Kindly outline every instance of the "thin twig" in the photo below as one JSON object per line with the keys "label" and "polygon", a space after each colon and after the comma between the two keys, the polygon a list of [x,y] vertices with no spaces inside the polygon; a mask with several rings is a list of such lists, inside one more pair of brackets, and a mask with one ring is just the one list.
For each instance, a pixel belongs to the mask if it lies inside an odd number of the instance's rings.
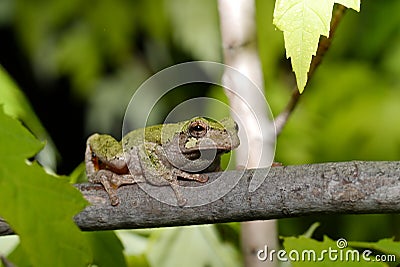
{"label": "thin twig", "polygon": [[[310,67],[308,74],[308,80],[310,80],[316,69],[320,64],[325,54],[328,50],[330,46],[336,30],[346,10],[347,10],[345,6],[338,4],[334,13],[333,17],[331,21],[329,38],[322,36],[316,53],[311,62]],[[300,94],[297,86],[295,86],[292,93],[291,97],[287,105],[283,111],[277,116],[275,120],[276,130],[277,135],[279,135],[283,129],[296,106],[300,98]]]}

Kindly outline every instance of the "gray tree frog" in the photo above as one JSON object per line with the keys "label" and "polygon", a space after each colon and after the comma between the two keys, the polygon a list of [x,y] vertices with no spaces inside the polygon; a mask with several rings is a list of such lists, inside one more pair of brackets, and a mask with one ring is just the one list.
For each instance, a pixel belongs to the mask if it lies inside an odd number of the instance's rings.
{"label": "gray tree frog", "polygon": [[107,192],[113,206],[118,205],[119,201],[116,190],[122,185],[144,182],[157,186],[171,186],[176,196],[179,206],[184,206],[187,201],[180,192],[178,182],[178,177],[203,183],[209,180],[206,172],[220,171],[220,159],[221,155],[239,146],[238,129],[236,122],[229,118],[218,121],[203,117],[196,117],[188,121],[150,126],[145,128],[132,131],[125,135],[119,143],[111,135],[93,134],[88,138],[85,156],[86,171],[89,182],[102,184]]}

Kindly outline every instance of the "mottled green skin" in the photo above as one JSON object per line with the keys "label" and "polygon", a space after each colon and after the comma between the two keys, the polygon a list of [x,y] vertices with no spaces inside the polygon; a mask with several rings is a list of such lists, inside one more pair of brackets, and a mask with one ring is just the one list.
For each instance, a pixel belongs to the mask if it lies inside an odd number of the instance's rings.
{"label": "mottled green skin", "polygon": [[[119,202],[114,189],[123,184],[128,184],[138,182],[148,182],[155,185],[171,185],[177,196],[181,205],[184,201],[177,190],[177,177],[204,182],[209,178],[202,174],[196,174],[196,170],[207,164],[208,168],[202,169],[207,172],[219,170],[220,155],[233,149],[239,145],[237,124],[232,119],[228,118],[218,122],[214,120],[202,117],[197,117],[187,121],[170,124],[157,125],[131,131],[119,142],[109,135],[94,134],[88,138],[85,162],[89,181],[95,183],[102,183],[109,194],[114,206]],[[216,151],[216,156],[210,160],[198,159],[200,151],[212,150]],[[196,130],[197,125],[201,126]]]}
{"label": "mottled green skin", "polygon": [[[231,118],[227,118],[221,121],[221,123],[211,119],[202,117],[197,117],[188,121],[150,126],[132,131],[125,135],[120,142],[116,141],[112,136],[104,134],[103,135],[95,134],[89,137],[88,142],[90,145],[93,152],[104,162],[110,161],[116,157],[122,156],[124,147],[127,150],[147,142],[166,145],[178,133],[187,132],[189,126],[192,121],[201,120],[208,124],[211,129],[220,130],[226,129],[231,136],[236,136],[238,131],[236,123]],[[197,145],[195,138],[191,138],[186,147],[196,149]],[[145,132],[145,139],[142,138]]]}
{"label": "mottled green skin", "polygon": [[122,143],[127,147],[132,146],[139,144],[142,140],[143,132],[145,132],[145,142],[153,142],[159,144],[163,143],[164,144],[168,142],[177,134],[181,132],[187,132],[189,126],[191,122],[198,120],[202,121],[208,125],[210,129],[221,130],[225,129],[232,134],[237,134],[236,123],[232,119],[228,118],[224,119],[221,123],[211,119],[202,117],[196,117],[188,121],[186,121],[175,123],[165,124],[150,126],[143,129],[134,130],[129,133],[122,139]]}

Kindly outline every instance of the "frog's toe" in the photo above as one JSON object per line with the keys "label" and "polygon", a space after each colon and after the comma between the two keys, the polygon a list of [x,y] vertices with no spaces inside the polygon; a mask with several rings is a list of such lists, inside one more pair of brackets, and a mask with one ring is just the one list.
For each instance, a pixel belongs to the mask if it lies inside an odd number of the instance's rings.
{"label": "frog's toe", "polygon": [[177,199],[178,206],[180,207],[184,207],[186,205],[187,201],[187,199],[183,198],[179,199]]}
{"label": "frog's toe", "polygon": [[204,174],[199,174],[197,181],[204,183],[207,182],[209,178],[208,175]]}
{"label": "frog's toe", "polygon": [[111,205],[114,206],[118,205],[119,203],[119,198],[116,196],[110,196]]}

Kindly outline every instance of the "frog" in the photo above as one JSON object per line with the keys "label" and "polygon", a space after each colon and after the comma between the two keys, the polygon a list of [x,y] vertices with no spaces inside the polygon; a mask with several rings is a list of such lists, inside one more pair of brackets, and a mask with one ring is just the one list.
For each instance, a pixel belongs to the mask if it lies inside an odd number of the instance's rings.
{"label": "frog", "polygon": [[209,178],[208,173],[220,171],[220,160],[222,155],[231,151],[240,145],[238,134],[238,125],[234,120],[228,117],[219,121],[206,117],[195,117],[189,120],[173,123],[160,124],[134,130],[128,133],[119,141],[107,134],[93,134],[87,139],[85,155],[86,174],[90,183],[101,184],[107,193],[112,206],[117,206],[120,202],[117,191],[120,186],[144,182],[156,186],[170,186],[175,194],[178,206],[182,207],[188,202],[182,195],[179,183],[180,179],[194,181],[200,183],[206,183]]}

